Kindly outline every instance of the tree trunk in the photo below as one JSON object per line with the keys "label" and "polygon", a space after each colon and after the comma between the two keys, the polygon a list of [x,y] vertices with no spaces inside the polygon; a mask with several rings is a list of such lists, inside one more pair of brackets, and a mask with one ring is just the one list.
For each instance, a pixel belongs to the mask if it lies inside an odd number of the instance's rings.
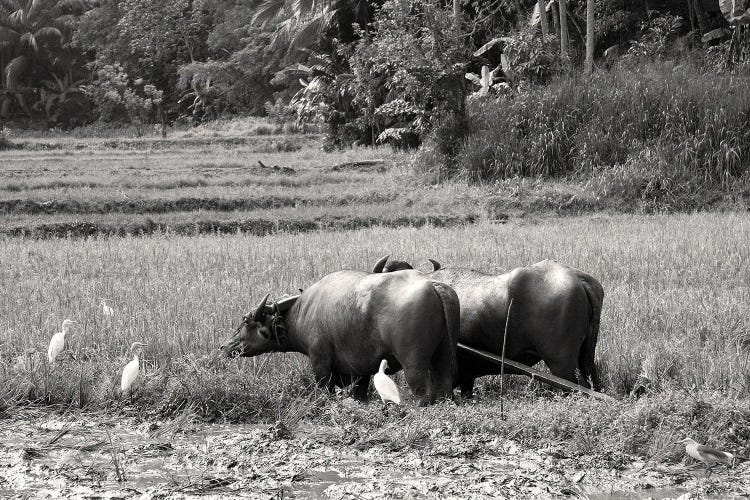
{"label": "tree trunk", "polygon": [[559,44],[560,35],[559,12],[557,1],[552,4],[552,16],[555,33],[558,39]]}
{"label": "tree trunk", "polygon": [[687,0],[689,20],[692,32],[695,32],[695,23],[692,0]]}
{"label": "tree trunk", "polygon": [[558,0],[559,5],[560,25],[560,38],[561,54],[564,60],[569,60],[568,48],[569,36],[568,32],[567,11],[567,0]]}
{"label": "tree trunk", "polygon": [[514,0],[514,2],[516,13],[517,19],[516,26],[520,28],[523,24],[522,14],[522,10],[521,1],[519,0]]}
{"label": "tree trunk", "polygon": [[460,0],[453,0],[453,10],[454,20],[456,23],[461,20],[460,19],[461,17]]}
{"label": "tree trunk", "polygon": [[593,70],[593,65],[595,37],[595,0],[587,0],[587,14],[586,37],[586,48],[585,71],[586,74],[591,74]]}
{"label": "tree trunk", "polygon": [[542,34],[545,37],[549,35],[549,23],[548,18],[546,12],[546,2],[543,0],[537,0],[537,8],[540,13],[540,22],[541,26]]}
{"label": "tree trunk", "polygon": [[708,28],[708,22],[705,10],[704,11],[703,6],[701,0],[693,0],[693,7],[699,28],[701,36],[709,31]]}

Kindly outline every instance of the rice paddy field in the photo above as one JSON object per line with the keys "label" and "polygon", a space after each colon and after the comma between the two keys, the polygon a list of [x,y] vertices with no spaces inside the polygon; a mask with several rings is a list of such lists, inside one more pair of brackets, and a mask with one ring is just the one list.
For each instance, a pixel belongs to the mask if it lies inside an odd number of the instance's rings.
{"label": "rice paddy field", "polygon": [[[163,138],[16,138],[23,148],[0,153],[0,496],[16,497],[143,498],[227,497],[276,498],[704,498],[742,497],[750,492],[750,465],[742,460],[707,477],[677,442],[687,436],[744,457],[750,455],[750,219],[745,212],[649,215],[583,211],[569,201],[572,186],[521,182],[474,186],[457,181],[431,184],[410,171],[408,154],[362,148],[333,153],[320,152],[316,135],[277,135],[225,128]],[[499,273],[548,258],[585,270],[599,279],[606,290],[596,361],[610,402],[554,392],[524,377],[507,377],[501,415],[499,377],[482,378],[475,398],[419,408],[412,403],[384,410],[374,394],[369,403],[355,402],[343,391],[330,395],[315,388],[307,359],[297,354],[269,354],[250,359],[224,359],[216,349],[265,293],[275,299],[309,286],[327,273],[345,268],[367,270],[385,253],[429,270],[427,259]],[[120,375],[134,341],[146,342],[138,388],[130,398],[119,394]],[[66,340],[67,350],[53,366],[45,360],[50,338],[66,317],[77,320]],[[102,315],[102,298],[115,310],[112,318]],[[537,193],[533,202],[519,200],[528,189]]]}

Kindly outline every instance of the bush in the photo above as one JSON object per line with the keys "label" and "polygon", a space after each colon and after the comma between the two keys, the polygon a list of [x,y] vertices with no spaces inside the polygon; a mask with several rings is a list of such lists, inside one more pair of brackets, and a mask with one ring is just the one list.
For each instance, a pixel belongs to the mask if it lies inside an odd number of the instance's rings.
{"label": "bush", "polygon": [[384,3],[368,33],[363,33],[350,58],[351,72],[346,83],[346,89],[351,97],[351,108],[357,111],[353,117],[346,116],[348,122],[338,124],[334,131],[346,141],[354,139],[367,143],[388,143],[400,148],[416,147],[438,119],[462,112],[467,83],[464,77],[466,64],[470,57],[470,49],[455,27],[451,11],[427,0],[413,1],[389,0]]}
{"label": "bush", "polygon": [[122,122],[140,125],[154,118],[156,107],[161,104],[162,96],[162,91],[158,90],[152,85],[144,84],[142,79],[131,79],[120,64],[94,64],[95,72],[97,79],[91,84],[84,87],[84,92],[97,106],[101,121],[113,123]]}
{"label": "bush", "polygon": [[[468,125],[456,155],[436,155],[442,163],[434,168],[474,180],[489,180],[520,176],[559,176],[575,174],[590,175],[593,171],[641,173],[627,187],[619,181],[622,194],[657,200],[679,191],[694,192],[704,186],[714,186],[726,191],[738,179],[748,180],[746,165],[750,164],[750,93],[738,91],[736,80],[729,76],[702,74],[690,66],[659,63],[639,68],[596,73],[591,79],[571,76],[544,87],[527,88],[511,98],[471,100],[467,108]],[[435,160],[435,152],[446,138],[437,130],[432,133],[424,154]],[[623,179],[622,175],[611,175],[609,179]]]}

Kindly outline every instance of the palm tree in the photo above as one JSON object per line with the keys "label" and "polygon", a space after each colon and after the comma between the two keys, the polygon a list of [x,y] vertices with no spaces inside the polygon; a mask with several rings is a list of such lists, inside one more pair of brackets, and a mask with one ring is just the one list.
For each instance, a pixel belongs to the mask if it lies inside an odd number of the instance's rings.
{"label": "palm tree", "polygon": [[354,38],[351,29],[352,22],[358,24],[363,28],[372,20],[372,5],[382,3],[382,0],[264,0],[258,7],[252,22],[264,26],[273,21],[281,21],[278,25],[273,45],[280,46],[288,46],[290,52],[301,47],[308,47],[314,43],[322,33],[335,26],[341,34],[342,41],[349,41]]}
{"label": "palm tree", "polygon": [[5,86],[11,90],[18,87],[22,78],[40,59],[49,62],[49,49],[59,49],[69,38],[73,28],[78,19],[89,7],[89,0],[0,0],[0,50],[9,55],[10,59],[4,66],[0,65]]}

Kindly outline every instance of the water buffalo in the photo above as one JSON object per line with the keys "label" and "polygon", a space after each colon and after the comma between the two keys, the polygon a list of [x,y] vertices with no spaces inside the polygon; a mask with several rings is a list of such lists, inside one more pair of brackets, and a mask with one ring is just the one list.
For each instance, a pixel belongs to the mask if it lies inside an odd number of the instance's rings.
{"label": "water buffalo", "polygon": [[227,356],[238,355],[250,357],[269,352],[300,352],[310,357],[315,378],[318,384],[332,390],[334,386],[343,387],[355,382],[352,394],[361,399],[366,398],[371,375],[377,372],[382,359],[387,359],[390,374],[403,368],[409,386],[421,404],[434,402],[436,398],[451,396],[454,384],[460,311],[458,298],[453,289],[416,271],[385,274],[372,274],[347,270],[329,274],[296,296],[268,305],[266,296],[251,314],[246,315],[236,333],[220,348]]}
{"label": "water buffalo", "polygon": [[[509,302],[513,299],[508,326],[506,349],[506,358],[531,366],[543,359],[553,374],[588,387],[590,381],[596,389],[598,382],[594,358],[604,293],[601,285],[595,278],[577,269],[547,260],[500,275],[491,275],[464,268],[441,268],[440,264],[431,260],[434,268],[429,276],[453,287],[460,299],[461,323],[459,341],[463,344],[497,354],[501,354]],[[458,380],[463,396],[471,397],[474,379],[479,376],[499,373],[500,367],[459,351],[457,356],[458,366]],[[383,258],[373,267],[373,273],[407,269],[410,265],[399,260],[389,268]]]}

